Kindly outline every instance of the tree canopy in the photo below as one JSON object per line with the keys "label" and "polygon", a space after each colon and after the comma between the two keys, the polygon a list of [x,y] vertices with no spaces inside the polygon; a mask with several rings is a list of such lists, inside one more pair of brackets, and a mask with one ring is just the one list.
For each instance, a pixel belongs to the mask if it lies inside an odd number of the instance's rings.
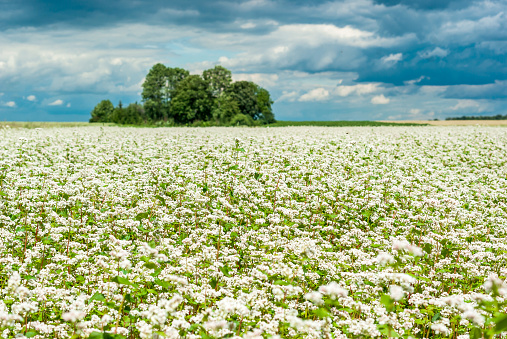
{"label": "tree canopy", "polygon": [[142,103],[131,104],[124,109],[121,103],[115,108],[110,100],[103,100],[92,110],[90,122],[112,122],[122,124],[171,124],[175,125],[204,123],[216,125],[255,125],[276,122],[271,106],[273,103],[267,90],[250,81],[241,81],[233,82],[231,71],[223,67],[219,66],[203,71],[202,75],[191,75],[186,69],[167,67],[159,62],[150,69],[142,86]]}

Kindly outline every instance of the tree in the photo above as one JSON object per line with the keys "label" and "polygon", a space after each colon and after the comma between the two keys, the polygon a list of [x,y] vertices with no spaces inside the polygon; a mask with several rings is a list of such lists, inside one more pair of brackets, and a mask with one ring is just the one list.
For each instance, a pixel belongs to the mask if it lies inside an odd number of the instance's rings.
{"label": "tree", "polygon": [[146,114],[152,121],[165,120],[170,116],[170,102],[177,84],[182,80],[189,75],[189,72],[180,68],[168,68],[162,64],[158,63],[151,68],[143,84],[142,98],[145,104]]}
{"label": "tree", "polygon": [[171,102],[171,111],[173,117],[177,123],[190,123],[197,120],[204,121],[210,120],[212,116],[211,114],[213,105],[213,100],[211,92],[209,90],[207,82],[198,75],[190,75],[179,82],[174,92],[174,95]]}
{"label": "tree", "polygon": [[257,105],[259,113],[259,117],[261,121],[265,124],[273,123],[276,122],[271,106],[274,102],[271,100],[269,92],[263,88],[257,85],[257,94],[256,92],[257,100]]}
{"label": "tree", "polygon": [[91,117],[90,122],[110,122],[111,116],[113,112],[114,108],[113,103],[109,100],[102,100],[100,103],[95,106],[91,113]]}
{"label": "tree", "polygon": [[213,97],[217,98],[221,96],[229,87],[232,82],[232,73],[227,69],[221,66],[217,65],[212,69],[205,70],[203,73],[203,79],[207,82]]}
{"label": "tree", "polygon": [[256,93],[257,89],[257,85],[252,82],[246,81],[233,82],[227,92],[238,104],[241,113],[249,116],[254,120],[258,119],[259,115],[259,110],[257,104],[257,98]]}
{"label": "tree", "polygon": [[152,120],[160,120],[165,115],[167,115],[168,107],[164,105],[166,101],[165,99],[166,93],[165,89],[166,83],[166,76],[167,68],[163,64],[157,63],[150,70],[147,75],[143,84],[142,99],[145,103],[147,113]]}
{"label": "tree", "polygon": [[233,117],[241,113],[238,103],[233,99],[231,95],[224,93],[219,97],[215,99],[214,107],[212,113],[214,119],[221,124],[229,124],[229,123]]}
{"label": "tree", "polygon": [[232,126],[243,126],[241,125],[248,126],[253,126],[256,124],[255,123],[251,116],[249,116],[241,113],[234,116],[229,123]]}
{"label": "tree", "polygon": [[182,124],[192,123],[200,121],[205,122],[212,120],[216,123],[227,125],[234,123],[250,125],[254,124],[275,122],[272,106],[273,102],[268,91],[254,83],[249,81],[232,82],[232,76],[229,70],[221,66],[216,66],[203,72],[202,76],[189,74],[187,70],[179,68],[169,68],[159,62],[150,69],[142,85],[142,105],[132,104],[125,108],[121,103],[115,108],[109,100],[103,100],[92,110],[90,122],[114,122],[120,124],[135,124],[156,123],[160,121]]}

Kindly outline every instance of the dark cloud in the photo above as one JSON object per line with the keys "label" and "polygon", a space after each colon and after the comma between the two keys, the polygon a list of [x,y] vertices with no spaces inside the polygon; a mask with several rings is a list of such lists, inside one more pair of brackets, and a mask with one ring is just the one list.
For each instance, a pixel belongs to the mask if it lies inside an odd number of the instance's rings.
{"label": "dark cloud", "polygon": [[501,99],[505,100],[507,97],[507,81],[495,81],[494,83],[490,83],[482,85],[460,85],[454,86],[447,88],[443,95],[447,98],[468,99]]}
{"label": "dark cloud", "polygon": [[450,8],[463,8],[467,6],[474,1],[470,0],[375,0],[375,3],[390,6],[402,5],[408,7],[421,10],[436,10]]}
{"label": "dark cloud", "polygon": [[[277,104],[287,111],[309,112],[317,103],[309,102],[302,103],[296,99],[320,87],[334,94],[328,74],[347,72],[355,75],[344,80],[348,86],[376,83],[375,92],[365,94],[370,96],[347,108],[348,115],[369,114],[365,104],[371,102],[371,95],[406,96],[400,110],[417,95],[421,86],[446,89],[433,95],[431,100],[476,99],[500,101],[507,96],[507,3],[503,0],[339,0],[223,0],[219,1],[199,0],[122,0],[114,1],[92,0],[26,0],[22,1],[0,0],[0,92],[0,111],[13,112],[1,104],[15,100],[18,109],[31,108],[19,98],[28,95],[25,90],[36,94],[41,100],[30,105],[43,105],[43,98],[71,97],[73,111],[88,112],[101,95],[117,100],[124,98],[131,101],[138,97],[139,85],[148,68],[158,62],[200,71],[219,62],[236,73],[278,75],[280,80],[270,80],[270,89],[279,96],[291,94],[292,102]],[[324,117],[331,118],[336,108],[330,99],[317,108],[331,112]],[[282,77],[285,72],[312,77],[311,83],[296,75],[289,80]],[[43,112],[59,109],[58,114],[65,114],[67,107],[43,106]],[[392,100],[389,104],[374,109],[388,111],[399,101]],[[413,100],[422,106],[429,98]],[[338,97],[340,106],[348,97]],[[439,112],[435,105],[430,111]],[[414,111],[425,111],[414,106]]]}

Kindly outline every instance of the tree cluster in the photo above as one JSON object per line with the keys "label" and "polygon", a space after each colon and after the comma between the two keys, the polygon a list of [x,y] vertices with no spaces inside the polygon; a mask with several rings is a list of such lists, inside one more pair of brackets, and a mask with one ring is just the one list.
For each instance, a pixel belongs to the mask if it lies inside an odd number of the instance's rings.
{"label": "tree cluster", "polygon": [[101,101],[92,111],[90,122],[111,122],[121,124],[153,124],[162,123],[179,125],[209,123],[215,125],[249,125],[266,124],[276,122],[271,107],[273,103],[267,90],[250,81],[232,81],[232,75],[229,70],[221,66],[206,70],[200,75],[192,75],[185,69],[167,67],[159,63],[151,68],[142,86],[142,104],[130,104],[125,109],[121,103],[115,108],[109,99]]}
{"label": "tree cluster", "polygon": [[453,117],[449,117],[445,119],[447,120],[507,120],[507,115],[503,115],[497,114],[498,115],[490,116],[469,116]]}

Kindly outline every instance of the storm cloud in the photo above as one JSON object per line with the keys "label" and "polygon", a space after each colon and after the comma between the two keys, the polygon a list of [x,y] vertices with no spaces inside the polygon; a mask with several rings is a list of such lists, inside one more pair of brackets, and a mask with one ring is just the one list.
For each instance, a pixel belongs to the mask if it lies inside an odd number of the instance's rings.
{"label": "storm cloud", "polygon": [[441,118],[467,114],[507,114],[507,3],[503,1],[433,1],[384,0],[300,1],[263,0],[233,1],[145,1],[123,0],[112,2],[97,1],[17,1],[0,0],[0,120],[87,120],[90,111],[98,101],[106,98],[126,102],[140,101],[141,84],[150,67],[158,61],[173,67],[184,67],[196,73],[219,64],[232,70],[237,80],[250,79],[259,83],[270,91],[275,101],[274,110],[278,119],[312,120]]}

